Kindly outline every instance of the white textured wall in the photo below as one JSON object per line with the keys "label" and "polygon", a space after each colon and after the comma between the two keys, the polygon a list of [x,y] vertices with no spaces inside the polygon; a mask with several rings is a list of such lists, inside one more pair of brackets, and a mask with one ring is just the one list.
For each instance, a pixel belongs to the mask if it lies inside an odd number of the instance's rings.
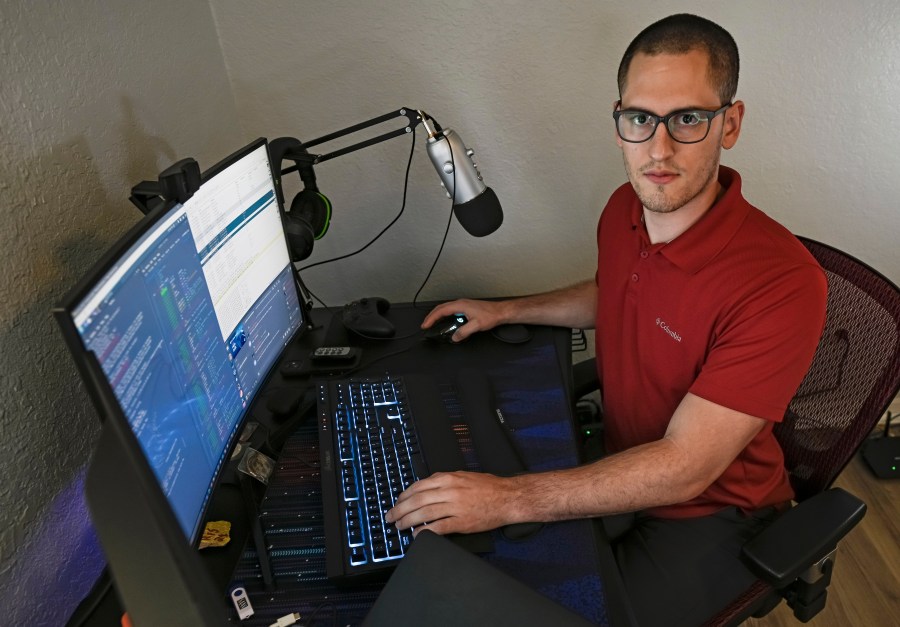
{"label": "white textured wall", "polygon": [[[897,238],[900,157],[896,102],[900,101],[900,5],[894,0],[872,0],[850,3],[838,0],[725,2],[575,1],[566,2],[498,1],[273,1],[263,5],[235,0],[211,0],[243,125],[266,136],[289,135],[308,140],[405,105],[425,109],[477,151],[482,172],[501,199],[507,217],[503,229],[484,241],[468,237],[454,224],[443,256],[425,296],[439,298],[460,294],[509,294],[543,289],[592,274],[594,220],[610,192],[625,180],[609,112],[616,97],[615,70],[626,45],[644,26],[666,14],[688,10],[713,18],[732,32],[740,46],[744,68],[738,95],[748,104],[744,136],[723,161],[743,171],[748,198],[791,229],[848,250],[900,282],[900,249]],[[358,258],[306,272],[307,282],[333,305],[370,293],[410,300],[438,249],[446,206],[419,137],[406,215],[385,238]],[[331,196],[336,210],[331,233],[317,245],[311,262],[351,250],[395,214],[400,201],[408,141],[399,139],[316,166],[321,190]]]}
{"label": "white textured wall", "polygon": [[177,158],[195,155],[206,166],[243,143],[210,10],[206,0],[44,2],[0,2],[0,154],[0,337],[0,598],[4,599],[0,620],[3,625],[62,625],[103,565],[81,499],[81,477],[98,430],[98,420],[80,386],[49,309],[141,214],[127,202],[128,190],[140,180],[151,178]]}

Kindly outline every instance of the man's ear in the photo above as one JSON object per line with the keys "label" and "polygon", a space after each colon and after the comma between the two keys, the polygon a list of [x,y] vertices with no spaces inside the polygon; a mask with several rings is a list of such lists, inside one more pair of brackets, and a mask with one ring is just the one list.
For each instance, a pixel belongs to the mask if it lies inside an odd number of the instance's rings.
{"label": "man's ear", "polygon": [[724,114],[724,126],[722,138],[722,147],[726,149],[731,149],[736,143],[740,134],[741,126],[745,111],[745,106],[743,102],[739,100],[734,102]]}
{"label": "man's ear", "polygon": [[[617,144],[621,149],[623,143],[615,127],[613,129],[614,138]],[[621,103],[621,99],[613,101],[612,112],[616,111],[619,107]]]}

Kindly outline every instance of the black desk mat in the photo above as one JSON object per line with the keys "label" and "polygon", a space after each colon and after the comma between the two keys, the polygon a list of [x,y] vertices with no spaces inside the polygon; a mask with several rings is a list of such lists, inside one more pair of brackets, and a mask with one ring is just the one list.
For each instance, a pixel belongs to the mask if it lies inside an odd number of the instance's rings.
{"label": "black desk mat", "polygon": [[[312,625],[359,625],[377,597],[382,584],[368,584],[350,589],[333,587],[325,577],[320,481],[318,473],[318,436],[314,426],[303,426],[286,441],[260,510],[277,587],[272,593],[264,589],[254,548],[246,549],[233,578],[244,585],[257,614],[240,624],[267,626],[286,613],[297,612]],[[416,337],[396,341],[392,346],[359,340],[369,358],[390,354],[390,358],[375,362],[362,374],[389,371],[395,375],[411,371],[449,374],[461,368],[479,368],[493,383],[498,404],[514,429],[516,440],[530,470],[538,471],[572,466],[578,461],[566,387],[560,372],[560,358],[556,346],[559,331],[538,327],[532,340],[522,345],[506,345],[483,333],[455,347],[422,342]],[[609,625],[592,526],[588,520],[546,524],[538,533],[525,541],[511,542],[495,532],[494,551],[484,559],[594,623]],[[424,314],[399,311],[400,327],[410,328]]]}

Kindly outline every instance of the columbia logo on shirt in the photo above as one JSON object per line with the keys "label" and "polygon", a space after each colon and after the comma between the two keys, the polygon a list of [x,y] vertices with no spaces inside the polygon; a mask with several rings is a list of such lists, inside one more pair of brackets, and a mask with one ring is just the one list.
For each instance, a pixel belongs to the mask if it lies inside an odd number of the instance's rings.
{"label": "columbia logo on shirt", "polygon": [[678,342],[682,342],[682,338],[679,333],[670,328],[667,323],[659,318],[656,318],[656,325],[662,329],[666,333],[671,337]]}

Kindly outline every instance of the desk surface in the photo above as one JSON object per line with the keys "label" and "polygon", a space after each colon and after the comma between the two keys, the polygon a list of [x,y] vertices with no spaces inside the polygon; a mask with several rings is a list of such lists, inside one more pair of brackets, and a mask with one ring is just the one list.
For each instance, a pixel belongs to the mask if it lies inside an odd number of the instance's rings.
{"label": "desk surface", "polygon": [[[325,332],[325,345],[356,345],[364,350],[360,370],[353,375],[427,373],[446,378],[463,369],[476,369],[491,380],[499,406],[514,429],[517,442],[530,470],[538,471],[571,466],[579,462],[569,400],[570,335],[567,329],[533,328],[534,335],[528,343],[514,345],[501,342],[488,334],[479,334],[456,346],[423,341],[417,329],[428,308],[393,306],[386,316],[397,326],[397,339],[390,341],[367,340],[349,335],[337,319]],[[299,611],[303,616],[318,612],[329,623],[335,616],[341,624],[358,624],[377,597],[382,584],[371,584],[349,589],[334,588],[324,578],[317,442],[315,426],[301,426],[286,442],[261,509],[277,586],[271,593],[263,588],[255,552],[249,548],[235,572],[235,580],[244,584],[258,614],[242,624],[267,625],[288,612]],[[498,533],[493,533],[494,551],[484,556],[490,563],[596,624],[609,624],[599,567],[597,542],[593,522],[584,520],[545,525],[537,534],[523,541],[509,541]]]}

